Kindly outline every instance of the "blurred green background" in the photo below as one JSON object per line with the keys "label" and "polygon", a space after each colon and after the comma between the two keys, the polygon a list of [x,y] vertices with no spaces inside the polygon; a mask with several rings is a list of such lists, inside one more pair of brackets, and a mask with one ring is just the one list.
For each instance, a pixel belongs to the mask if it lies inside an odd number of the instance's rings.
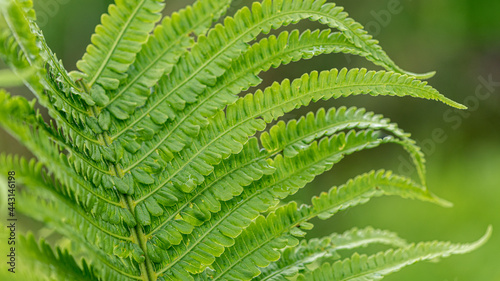
{"label": "blurred green background", "polygon": [[[358,97],[315,104],[304,110],[288,114],[285,118],[294,118],[308,111],[323,107],[356,105],[389,117],[419,141],[427,155],[429,188],[435,193],[453,202],[455,207],[447,209],[423,203],[393,198],[381,198],[343,213],[325,222],[316,222],[316,229],[308,236],[313,237],[369,225],[395,231],[410,241],[435,240],[449,240],[457,242],[468,242],[479,238],[491,223],[495,231],[489,243],[473,253],[444,259],[439,263],[420,263],[391,276],[384,280],[418,280],[441,281],[476,280],[500,280],[500,17],[500,1],[445,0],[437,1],[397,0],[337,1],[377,39],[388,54],[404,69],[415,72],[437,71],[437,75],[428,82],[449,97],[470,107],[468,111],[456,111],[436,102],[406,98]],[[74,70],[76,62],[83,53],[100,15],[111,1],[95,0],[35,0],[39,20],[49,43],[69,70]],[[350,156],[293,197],[300,202],[308,202],[311,197],[358,174],[374,169],[384,168],[408,175],[416,176],[401,148],[388,146]],[[305,72],[345,67],[379,68],[359,58],[341,55],[326,55],[282,67],[264,74],[265,85],[287,78],[296,78]],[[29,153],[2,131],[0,141],[0,150],[24,154]],[[194,1],[169,0],[167,6],[167,14]],[[325,28],[317,24],[304,22],[286,29]],[[251,1],[236,0],[228,14],[233,14],[238,6],[247,5]],[[30,94],[21,88],[10,90],[18,94]]]}

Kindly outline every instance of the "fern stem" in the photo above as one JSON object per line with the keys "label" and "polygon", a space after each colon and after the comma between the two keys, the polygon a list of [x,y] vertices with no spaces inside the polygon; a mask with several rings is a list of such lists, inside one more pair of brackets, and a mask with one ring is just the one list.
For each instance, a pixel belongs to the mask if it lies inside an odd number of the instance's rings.
{"label": "fern stem", "polygon": [[[215,184],[220,180],[225,178],[225,176],[230,174],[235,171],[243,167],[236,167],[226,172],[224,175],[223,175],[204,187],[203,189],[197,189],[197,191],[191,199],[186,201],[182,206],[178,207],[176,211],[171,214],[167,219],[152,230],[146,234],[146,237],[150,237],[157,231],[163,228],[167,223],[171,221],[180,213],[187,207],[199,196],[204,192],[208,190]],[[267,158],[273,155],[278,153],[279,151],[267,154],[266,154],[252,160],[243,166],[248,166],[259,161]],[[142,201],[143,200],[139,200],[135,203]]]}
{"label": "fern stem", "polygon": [[[153,281],[157,280],[157,276],[154,270],[151,262],[147,253],[146,238],[142,230],[141,226],[138,224],[131,230],[133,235],[139,246],[144,253],[145,257],[145,261],[142,263],[140,265],[141,274],[143,275],[143,281]],[[126,206],[129,211],[135,216],[135,212],[133,206],[133,201],[131,197],[124,195],[119,196],[126,202]]]}
{"label": "fern stem", "polygon": [[[145,258],[144,262],[140,263],[139,265],[142,277],[144,281],[156,281],[157,277],[147,253],[146,238],[141,228],[140,224],[137,223],[135,227],[131,228],[131,232],[136,242],[144,254]],[[124,202],[124,206],[129,210],[131,214],[135,217],[134,203],[132,197],[120,193],[119,195],[122,202]],[[117,166],[112,163],[108,164],[114,169],[116,175],[121,177],[124,174],[120,167]],[[104,142],[109,147],[109,143],[108,141],[109,137],[106,132],[104,132],[98,135]],[[94,105],[91,109],[93,115],[97,116],[97,109]]]}

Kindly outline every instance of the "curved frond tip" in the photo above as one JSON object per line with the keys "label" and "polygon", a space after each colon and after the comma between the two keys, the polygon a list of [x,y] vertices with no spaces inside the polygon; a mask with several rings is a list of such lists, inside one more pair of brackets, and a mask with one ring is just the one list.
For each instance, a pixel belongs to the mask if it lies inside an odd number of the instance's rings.
{"label": "curved frond tip", "polygon": [[491,225],[484,236],[474,243],[468,244],[453,244],[449,242],[423,242],[394,250],[393,249],[370,256],[355,254],[350,258],[330,264],[331,263],[325,263],[320,267],[299,276],[297,281],[341,281],[354,280],[359,281],[378,280],[409,265],[422,261],[429,261],[434,259],[447,257],[451,255],[467,253],[476,249],[486,243],[492,232]]}

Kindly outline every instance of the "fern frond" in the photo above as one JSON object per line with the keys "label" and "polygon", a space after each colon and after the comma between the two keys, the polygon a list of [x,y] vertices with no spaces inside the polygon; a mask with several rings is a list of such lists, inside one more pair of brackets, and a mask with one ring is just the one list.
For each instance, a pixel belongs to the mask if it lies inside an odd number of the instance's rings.
{"label": "fern frond", "polygon": [[[27,236],[20,236],[20,241],[19,241],[22,260],[28,264],[22,265],[30,268],[31,274],[28,272],[24,272],[30,275],[30,280],[39,280],[43,279],[48,280],[73,281],[92,281],[105,280],[98,277],[94,272],[94,270],[84,259],[80,266],[73,256],[69,252],[58,247],[54,251],[48,243],[43,240],[37,242],[32,234],[28,234]],[[42,273],[46,277],[41,277]]]}
{"label": "fern frond", "polygon": [[[35,37],[30,30],[28,19],[25,16],[26,9],[30,9],[32,5],[31,1],[21,1],[21,3],[15,0],[10,0],[0,2],[1,13],[2,35],[6,33],[11,33],[16,40],[19,48],[22,53],[21,55],[27,63],[34,64],[39,58],[38,48],[36,45],[36,41]],[[9,57],[6,56],[6,61],[9,62]]]}
{"label": "fern frond", "polygon": [[[168,126],[165,131],[170,135],[180,135],[184,137],[178,128],[185,126],[194,127],[193,123],[198,122],[202,124],[207,124],[206,117],[212,116],[226,105],[235,101],[239,92],[246,89],[250,86],[255,86],[259,84],[261,79],[256,75],[262,71],[268,70],[272,66],[276,67],[281,64],[325,53],[335,52],[362,53],[349,43],[341,33],[330,34],[330,30],[312,32],[308,31],[301,34],[296,30],[290,34],[286,32],[281,33],[277,39],[274,35],[255,44],[236,60],[232,62],[231,67],[217,81],[216,85],[208,87],[200,96],[196,104],[187,105],[186,109],[180,112],[174,113],[160,96],[152,96],[145,110],[134,115],[132,121],[118,126],[110,137],[111,141],[116,141],[122,135],[133,128],[137,131],[142,129],[155,128],[164,124]],[[151,109],[149,104],[157,103]]]}
{"label": "fern frond", "polygon": [[[87,104],[93,102],[91,97],[79,91],[55,56],[47,46],[39,29],[33,21],[28,21],[28,14],[22,12],[16,1],[9,1],[8,7],[18,7],[14,9],[20,13],[11,15],[10,21],[16,19],[24,24],[18,25],[17,29],[24,25],[23,30],[12,30],[8,27],[3,31],[1,47],[5,47],[0,52],[6,57],[5,61],[16,71],[22,72],[27,69],[35,69],[35,75],[30,76],[26,83],[37,97],[40,104],[48,108],[49,113],[65,134],[65,138],[70,140],[67,144],[86,156],[93,158],[96,166],[103,159],[96,156],[95,151],[102,151],[104,155],[109,155],[109,149],[101,147],[99,142],[88,124],[92,118],[86,110]],[[27,47],[21,47],[26,44],[30,46],[33,44],[31,52],[36,52],[31,59],[23,56]],[[46,64],[47,70],[40,68],[41,64]],[[30,39],[21,39],[20,35]],[[25,1],[23,3],[31,3],[31,1]],[[31,41],[30,45],[24,41]]]}
{"label": "fern frond", "polygon": [[[210,217],[210,213],[218,211],[220,207],[213,208],[209,203],[218,206],[217,201],[226,201],[238,195],[243,191],[243,187],[258,179],[263,175],[273,171],[265,160],[273,155],[280,153],[284,150],[287,157],[286,149],[291,146],[297,146],[296,143],[302,144],[306,138],[310,142],[323,136],[326,130],[328,137],[336,132],[346,128],[346,123],[350,128],[375,129],[393,128],[395,124],[389,124],[387,119],[368,113],[363,116],[358,116],[364,111],[360,110],[344,119],[338,117],[346,110],[341,108],[335,118],[328,118],[322,122],[318,122],[306,130],[300,130],[284,139],[280,134],[274,133],[270,136],[266,133],[261,135],[261,142],[276,142],[275,147],[266,152],[260,151],[256,140],[252,138],[245,144],[242,152],[226,159],[216,167],[214,173],[210,174],[207,180],[193,192],[182,195],[177,192],[173,193],[167,189],[162,189],[162,196],[153,196],[166,207],[176,203],[181,205],[171,212],[167,209],[165,215],[158,218],[162,225],[166,225],[171,218],[183,213],[196,213],[187,216],[193,225],[197,226]],[[281,126],[281,122],[272,128],[270,132],[276,132]],[[324,110],[319,110],[317,119],[324,118]],[[314,118],[312,112],[307,117],[308,121]],[[330,110],[328,116],[333,115],[336,110]],[[192,204],[195,206],[195,210],[188,206]],[[356,108],[346,111],[352,113]],[[293,119],[289,124],[296,123]],[[394,142],[398,142],[397,138],[393,140]],[[303,123],[301,118],[298,123]],[[205,204],[201,198],[205,198]],[[295,156],[298,152],[290,157]]]}
{"label": "fern frond", "polygon": [[[16,170],[17,174],[16,179],[28,189],[17,195],[24,205],[18,208],[21,212],[54,227],[58,232],[75,241],[85,241],[87,253],[92,253],[91,258],[97,257],[114,270],[126,275],[137,275],[138,270],[131,260],[121,260],[134,254],[139,258],[141,254],[140,249],[133,248],[133,244],[129,243],[132,239],[129,229],[121,221],[127,219],[125,209],[108,206],[108,208],[98,208],[94,198],[88,196],[80,199],[73,194],[67,192],[66,188],[59,183],[51,179],[49,175],[42,169],[42,165],[33,160],[28,162],[23,159],[1,156],[0,161],[3,167]],[[78,231],[84,229],[86,231]]]}
{"label": "fern frond", "polygon": [[330,261],[339,259],[340,255],[336,251],[347,249],[352,249],[369,245],[375,243],[380,243],[392,246],[402,247],[407,246],[406,241],[398,237],[395,233],[383,230],[375,229],[368,227],[364,229],[359,229],[355,228],[340,234],[335,233],[327,237],[319,239],[303,240],[297,247],[287,248],[283,251],[279,260],[271,263],[268,267],[261,269],[262,273],[254,279],[259,280],[285,281],[293,277],[297,276],[299,272],[303,272],[308,268],[326,260]]}
{"label": "fern frond", "polygon": [[324,1],[316,1],[308,0],[298,3],[289,0],[280,2],[272,1],[265,1],[261,4],[255,2],[251,11],[246,7],[237,12],[233,19],[229,17],[225,19],[224,26],[219,25],[210,31],[207,37],[201,36],[196,44],[186,58],[181,60],[169,79],[164,83],[160,82],[160,94],[167,97],[172,96],[170,106],[175,109],[181,109],[188,103],[196,101],[197,97],[207,85],[213,85],[218,77],[226,71],[230,61],[238,57],[241,52],[247,47],[245,43],[252,40],[261,32],[267,33],[272,28],[277,28],[306,18],[323,23],[332,28],[339,28],[349,40],[361,49],[372,54],[373,60],[381,60],[384,56],[374,40],[364,32],[359,24],[348,18],[346,13],[342,12],[342,8],[330,3],[323,5]]}
{"label": "fern frond", "polygon": [[[159,232],[165,241],[169,237],[178,237],[169,240],[168,245],[175,245],[180,243],[181,233],[174,227],[169,226],[175,217],[179,216],[194,226],[198,226],[210,218],[211,213],[219,212],[221,207],[219,200],[226,201],[240,194],[244,187],[259,179],[264,174],[272,173],[274,171],[264,159],[280,152],[284,148],[307,139],[311,140],[318,136],[322,136],[322,130],[333,132],[345,128],[344,120],[330,118],[308,130],[304,130],[285,140],[280,141],[278,147],[268,152],[259,151],[257,141],[252,138],[245,145],[241,153],[230,157],[222,162],[208,178],[206,182],[193,192],[184,195],[164,189],[154,197],[160,204],[166,207],[163,214],[157,218],[151,217],[153,226],[160,225],[149,232],[148,237],[161,228],[166,229]],[[352,128],[356,127],[382,129],[387,125],[387,120],[380,117],[369,119],[374,114],[366,114],[365,118],[371,121],[364,124],[355,122],[360,120],[350,120]],[[272,141],[276,141],[282,137],[274,134],[264,138],[278,138]],[[168,207],[177,203],[175,210]],[[391,142],[398,142],[398,139],[390,139]],[[146,207],[150,204],[146,202]]]}
{"label": "fern frond", "polygon": [[[177,280],[291,280],[331,276],[359,280],[376,279],[405,265],[423,259],[467,251],[484,242],[464,246],[434,243],[409,246],[393,233],[367,228],[307,241],[298,242],[313,226],[309,221],[314,218],[326,219],[341,211],[383,195],[394,195],[450,206],[426,188],[424,155],[413,139],[390,120],[363,109],[341,107],[310,113],[299,119],[270,125],[289,112],[317,101],[360,95],[408,96],[440,101],[455,108],[465,108],[418,79],[429,78],[433,73],[419,75],[403,71],[387,55],[373,38],[340,7],[322,0],[264,0],[221,20],[232,0],[200,0],[160,22],[164,0],[115,0],[101,20],[82,59],[77,64],[78,71],[69,73],[48,45],[36,21],[32,0],[0,0],[0,56],[12,70],[0,72],[0,85],[14,77],[13,84],[22,81],[38,98],[30,102],[22,97],[12,97],[0,88],[0,125],[27,147],[37,157],[28,161],[23,157],[0,154],[0,175],[2,182],[8,171],[16,170],[15,181],[23,187],[16,190],[16,210],[49,226],[71,244],[71,253],[58,249],[56,254],[43,240],[39,245],[31,235],[23,241],[41,279],[129,281]],[[312,199],[311,205],[279,204],[348,155],[388,143],[398,144],[411,155],[421,183],[382,170],[361,175]],[[310,73],[292,81],[287,80],[239,98],[242,92],[261,83],[260,73],[274,67],[328,53],[355,54],[386,70],[346,69]],[[401,249],[371,257],[355,255],[350,259],[341,260],[341,250],[358,248],[373,243],[384,243]],[[315,21],[327,26],[326,30],[284,31],[276,35],[264,35],[274,30],[303,20]],[[50,121],[46,122],[36,107],[36,101],[48,110]]]}
{"label": "fern frond", "polygon": [[25,9],[29,9],[30,2],[20,4],[14,0],[0,2],[0,55],[3,61],[16,73],[20,74],[34,67],[35,74],[26,78],[25,83],[35,95],[43,88],[39,82],[39,75],[44,72],[40,67],[41,59],[39,55],[39,50],[36,44],[36,39],[30,29],[29,23],[26,18]]}
{"label": "fern frond", "polygon": [[[186,241],[169,249],[166,262],[162,263],[163,268],[160,272],[182,272],[186,270],[191,273],[198,273],[213,262],[214,258],[222,254],[224,248],[233,244],[233,239],[237,237],[245,227],[261,213],[278,203],[278,199],[282,199],[295,192],[312,180],[318,175],[329,169],[346,155],[365,149],[375,147],[385,142],[390,142],[391,138],[382,139],[372,132],[363,132],[357,133],[352,132],[346,135],[342,134],[334,136],[331,140],[325,139],[318,144],[305,151],[295,158],[283,158],[280,154],[275,158],[274,163],[276,170],[272,175],[265,176],[260,180],[246,187],[241,195],[221,205],[221,209],[206,223],[194,229]],[[171,233],[171,228],[158,232],[154,237],[160,238]],[[161,256],[160,249],[165,247],[159,240],[152,240],[159,249],[155,252]]]}
{"label": "fern frond", "polygon": [[[203,103],[190,106],[178,118],[167,123],[166,128],[155,138],[163,141],[162,147],[168,154],[182,149],[187,142],[198,133],[199,124],[207,123],[205,116],[210,116],[227,103],[235,99],[238,92],[242,86],[234,85],[234,83],[244,84],[254,79],[253,71],[248,72],[245,66],[252,67],[257,73],[264,69],[270,68],[271,63],[275,65],[293,59],[299,59],[306,53],[302,52],[314,48],[321,48],[315,54],[338,50],[351,50],[348,43],[338,34],[329,36],[330,32],[321,32],[317,31],[312,34],[308,32],[299,37],[299,32],[292,32],[289,38],[287,33],[282,33],[279,38],[273,37],[263,40],[251,48],[243,60],[237,61],[238,71],[229,71],[230,75],[223,79],[234,80],[230,83],[224,80],[213,87],[206,90],[203,96]],[[141,130],[153,132],[148,128],[157,128],[168,119],[168,113],[164,110],[169,108],[162,107],[161,111],[150,113],[151,117],[141,122],[143,115],[139,116],[134,123],[139,122],[135,130]],[[131,153],[135,153],[140,147],[140,140],[135,140],[127,134],[120,140]],[[261,45],[274,46],[272,52],[267,52]],[[116,133],[111,139],[119,137],[121,133]],[[128,159],[129,155],[122,159]]]}
{"label": "fern frond", "polygon": [[[70,123],[75,122],[79,125],[87,124],[86,119],[92,115],[88,107],[93,106],[103,97],[97,96],[97,92],[92,93],[92,96],[85,92],[82,86],[77,84],[66,70],[63,65],[47,44],[42,32],[35,21],[30,21],[31,30],[37,38],[37,42],[40,47],[40,54],[46,64],[47,74],[43,81],[45,88],[50,96],[49,101],[53,103],[53,107],[66,116],[65,121]],[[43,105],[49,108],[51,107],[44,102]]]}
{"label": "fern frond", "polygon": [[[205,88],[216,83],[216,79],[226,72],[230,62],[238,57],[245,48],[245,42],[249,41],[262,31],[267,32],[271,27],[276,28],[304,18],[318,20],[319,18],[331,27],[348,26],[354,30],[361,30],[360,25],[348,18],[346,14],[342,12],[342,8],[329,4],[322,5],[324,1],[313,1],[309,0],[299,4],[295,4],[291,1],[286,1],[275,3],[271,1],[266,1],[262,4],[256,3],[253,8],[253,14],[246,8],[239,11],[234,18],[227,18],[224,27],[218,26],[210,32],[206,39],[202,36],[187,57],[182,59],[169,77],[160,81],[159,91],[153,96],[154,100],[148,103],[140,114],[131,121],[127,123],[126,127],[132,126],[161,106],[162,109],[151,115],[153,121],[149,120],[148,124],[139,126],[136,131],[143,132],[150,138],[158,131],[155,120],[159,120],[160,126],[168,119],[174,119],[176,115],[175,111],[184,109],[187,104],[196,102]],[[366,41],[364,47],[377,45],[367,36],[360,36],[359,41]],[[192,125],[180,134],[185,135],[196,134],[197,127]],[[355,33],[343,32],[348,39],[354,41],[349,36]],[[115,134],[111,134],[111,140],[115,139]],[[134,152],[141,146],[135,145]],[[123,130],[119,130],[118,134],[123,134]],[[181,145],[177,145],[177,149],[183,148]],[[221,42],[228,42],[225,47]],[[360,47],[366,54],[370,53]],[[183,141],[177,137],[177,142]],[[138,133],[139,140],[142,134]],[[138,135],[132,131],[132,135]]]}
{"label": "fern frond", "polygon": [[[276,83],[263,92],[259,91],[254,95],[248,95],[210,119],[210,124],[193,142],[190,148],[184,149],[177,159],[176,168],[168,166],[165,171],[154,177],[149,176],[147,184],[142,186],[134,195],[135,199],[140,198],[150,197],[168,182],[172,181],[177,189],[189,192],[204,180],[204,176],[212,172],[213,166],[231,154],[240,152],[243,144],[257,131],[263,130],[269,122],[294,109],[320,99],[327,99],[360,94],[383,95],[393,95],[400,96],[405,95],[447,101],[438,92],[424,83],[407,76],[382,71],[376,72],[354,69],[350,71],[344,69],[340,71],[325,71],[320,73],[314,72],[292,82],[286,80],[281,84]],[[175,143],[169,145],[155,144],[151,147],[145,144],[141,151],[146,151],[140,159],[133,161],[124,157],[130,165],[122,169],[126,173],[144,174],[155,170],[147,163],[153,163],[163,158],[164,161],[170,161],[173,156],[170,150]],[[154,180],[156,176],[165,180]],[[166,152],[161,155],[160,151]]]}
{"label": "fern frond", "polygon": [[399,237],[396,233],[389,231],[385,230],[375,229],[371,227],[367,227],[363,229],[354,228],[345,232],[341,234],[335,233],[327,237],[331,240],[334,250],[336,251],[352,249],[366,246],[370,244],[376,243],[383,244],[396,247],[401,247],[408,246],[408,243],[403,239]]}
{"label": "fern frond", "polygon": [[[432,194],[422,186],[405,177],[394,175],[390,171],[386,172],[382,170],[378,170],[380,171],[367,173],[357,177],[343,185],[339,187],[332,187],[328,193],[323,193],[318,197],[312,198],[312,203],[319,219],[326,219],[338,212],[357,205],[365,203],[372,198],[384,195],[396,195],[403,198],[416,199],[421,201],[425,201],[444,206],[449,206],[448,202]],[[323,209],[327,211],[320,212]]]}
{"label": "fern frond", "polygon": [[[221,77],[217,80],[217,84],[207,88],[199,98],[199,103],[187,105],[185,110],[174,115],[168,106],[160,106],[154,111],[147,111],[134,115],[134,122],[123,128],[117,127],[118,131],[110,136],[111,141],[116,141],[127,146],[136,143],[137,150],[141,145],[141,138],[135,139],[125,132],[133,127],[135,132],[144,131],[150,131],[161,139],[165,146],[170,147],[171,153],[182,149],[192,138],[196,137],[201,126],[206,126],[208,117],[212,116],[226,105],[235,101],[239,92],[259,83],[260,78],[256,75],[260,72],[268,69],[272,66],[277,67],[282,63],[286,63],[324,53],[336,52],[357,53],[362,53],[352,45],[339,33],[331,34],[329,30],[312,32],[307,31],[299,36],[299,32],[295,30],[290,34],[286,32],[281,33],[278,38],[273,36],[266,38],[255,44],[249,49],[237,60],[233,62],[231,68]],[[167,128],[160,128],[164,123]],[[153,98],[150,103],[155,101],[155,95]],[[174,120],[168,119],[175,116]],[[135,149],[130,153],[136,153]]]}
{"label": "fern frond", "polygon": [[[88,257],[93,260],[97,259],[102,264],[96,265],[100,268],[106,268],[107,271],[114,271],[116,276],[121,276],[114,280],[125,280],[140,279],[140,273],[137,263],[141,261],[144,257],[144,252],[133,243],[127,243],[132,237],[119,236],[118,225],[99,220],[86,213],[81,207],[72,205],[70,199],[64,199],[62,195],[57,197],[43,191],[51,187],[44,183],[39,182],[36,186],[42,188],[42,190],[30,190],[30,193],[26,192],[18,192],[17,196],[25,205],[18,207],[19,211],[33,218],[53,227],[59,233],[75,241],[86,251],[82,252]],[[32,184],[37,182],[27,180],[25,182]]]}
{"label": "fern frond", "polygon": [[267,267],[271,262],[279,259],[280,254],[277,250],[290,246],[294,247],[298,243],[295,237],[305,235],[304,231],[313,227],[307,221],[315,217],[325,219],[340,211],[366,202],[374,196],[389,195],[398,195],[405,198],[414,198],[439,204],[441,201],[433,195],[424,190],[421,186],[404,177],[394,176],[389,172],[379,171],[359,176],[338,188],[334,187],[328,193],[324,193],[319,197],[313,198],[311,206],[303,206],[299,209],[294,201],[277,209],[265,218],[260,216],[236,238],[234,246],[228,248],[212,265],[215,270],[214,276],[201,275],[202,280],[249,280],[260,274],[258,267]]}
{"label": "fern frond", "polygon": [[269,151],[274,151],[281,150],[283,143],[289,140],[296,140],[285,147],[283,153],[287,156],[291,157],[297,154],[301,150],[308,147],[311,142],[323,136],[329,136],[339,131],[357,128],[363,129],[368,128],[375,130],[383,130],[399,138],[399,143],[404,149],[408,151],[416,166],[422,182],[425,186],[425,157],[415,141],[410,138],[410,134],[408,134],[399,129],[395,123],[390,123],[390,119],[384,119],[382,115],[376,115],[372,112],[366,113],[365,109],[341,107],[337,109],[331,107],[326,114],[324,109],[320,109],[316,114],[308,113],[305,117],[301,117],[298,121],[293,120],[287,123],[280,121],[267,132],[261,133],[261,140],[264,148]]}
{"label": "fern frond", "polygon": [[[135,225],[135,221],[130,212],[122,206],[113,190],[96,189],[84,179],[75,174],[53,141],[53,136],[47,133],[43,124],[36,123],[40,116],[34,113],[32,106],[24,98],[17,97],[9,99],[0,99],[1,110],[0,118],[3,126],[7,125],[9,130],[20,138],[42,162],[36,164],[32,161],[28,162],[23,159],[1,155],[0,159],[1,169],[6,173],[5,169],[14,169],[19,173],[18,181],[24,184],[34,197],[31,200],[33,204],[26,203],[26,208],[19,208],[24,213],[48,223],[65,213],[68,217],[64,224],[65,228],[76,229],[86,226],[92,234],[88,240],[94,242],[94,247],[99,246],[105,249],[101,244],[116,243],[110,240],[109,236],[121,239],[129,235],[129,231],[126,225],[131,226]],[[42,163],[50,169],[58,181],[49,182],[52,176],[42,171]],[[77,231],[72,230],[63,232],[69,237],[83,234]],[[40,205],[38,196],[43,196],[49,203]],[[21,115],[24,120],[16,122],[15,118],[21,119]],[[27,201],[30,199],[22,198],[21,201]],[[35,127],[30,129],[30,123]],[[106,253],[112,254],[113,250]],[[55,227],[59,230],[64,228]],[[121,224],[122,220],[126,224]]]}
{"label": "fern frond", "polygon": [[[168,249],[172,245],[178,245],[181,240],[181,234],[190,234],[192,230],[187,233],[182,233],[174,227],[178,222],[173,219],[180,217],[193,226],[200,226],[211,217],[211,213],[220,212],[222,201],[229,200],[243,192],[243,188],[258,180],[263,176],[273,174],[275,169],[267,159],[272,155],[260,150],[257,139],[251,138],[245,146],[242,154],[234,155],[223,161],[216,169],[209,179],[193,193],[186,194],[172,193],[165,188],[153,197],[162,205],[166,207],[163,214],[157,218],[153,217],[151,229],[146,234],[147,237],[161,236],[164,240],[169,240],[168,244],[161,247]],[[172,240],[167,237],[175,237],[178,239]],[[167,208],[175,204],[176,208]],[[145,201],[146,206],[149,204]]]}
{"label": "fern frond", "polygon": [[[141,51],[137,54],[137,58],[127,72],[127,77],[117,90],[109,93],[109,102],[102,106],[112,113],[115,118],[122,119],[128,119],[135,109],[143,105],[151,92],[150,88],[154,86],[162,76],[168,75],[181,56],[187,52],[187,49],[193,47],[194,41],[190,34],[203,34],[213,21],[223,14],[231,1],[227,0],[219,1],[199,0],[191,6],[190,5],[169,17],[164,18],[161,25],[156,27],[153,34],[143,46]],[[103,129],[108,131],[110,124],[104,124]]]}
{"label": "fern frond", "polygon": [[27,186],[26,188],[32,195],[40,195],[54,197],[51,201],[58,201],[53,205],[60,205],[62,210],[64,204],[69,209],[73,209],[84,220],[88,223],[93,225],[104,233],[125,240],[129,239],[129,231],[124,225],[118,224],[123,218],[122,209],[111,206],[106,206],[109,208],[99,208],[94,204],[92,204],[93,198],[83,198],[80,200],[77,199],[70,188],[62,186],[59,182],[52,180],[50,176],[43,168],[42,164],[33,160],[27,161],[23,158],[1,155],[0,158],[0,163],[7,165],[12,169],[16,169],[20,174],[18,177],[19,182]]}
{"label": "fern frond", "polygon": [[[147,103],[139,119],[143,118],[161,105],[162,110],[158,115],[165,117],[157,119],[165,122],[166,118],[172,119],[176,117],[175,110],[183,110],[187,104],[196,102],[199,96],[207,87],[215,84],[218,78],[226,72],[232,60],[237,59],[246,48],[246,42],[252,41],[262,30],[265,34],[271,29],[307,18],[314,20],[319,20],[331,27],[341,29],[346,37],[362,50],[368,54],[370,48],[376,46],[375,42],[361,30],[361,26],[348,18],[346,13],[342,12],[342,8],[330,3],[323,5],[324,1],[316,1],[308,0],[298,4],[289,0],[280,2],[265,1],[261,4],[255,3],[252,9],[253,13],[245,7],[237,13],[234,18],[226,18],[224,26],[219,25],[212,29],[207,37],[201,36],[198,42],[187,56],[181,59],[169,77],[160,80],[157,92],[154,96],[155,100]],[[144,131],[150,135],[155,133],[154,127],[143,126],[138,128],[138,131]],[[127,126],[138,122],[137,117],[133,119]],[[352,36],[357,36],[359,40],[354,40]],[[373,60],[377,62],[377,57],[372,56]],[[345,28],[353,32],[346,32]],[[366,43],[359,46],[360,42]],[[372,49],[373,53],[379,52]],[[358,35],[355,31],[360,31]]]}
{"label": "fern frond", "polygon": [[491,234],[491,226],[482,238],[475,242],[470,244],[453,244],[449,242],[423,242],[395,250],[390,250],[370,256],[355,254],[349,259],[337,262],[333,264],[325,263],[319,268],[313,271],[300,276],[297,280],[304,281],[326,281],[349,280],[356,280],[360,281],[365,280],[381,280],[384,276],[397,271],[404,267],[420,261],[424,261],[447,257],[454,254],[461,254],[466,253],[478,248],[486,242]]}
{"label": "fern frond", "polygon": [[84,73],[84,77],[89,88],[94,91],[98,91],[98,88],[110,90],[116,89],[126,76],[124,74],[132,63],[135,61],[136,55],[141,49],[142,45],[146,42],[148,37],[156,22],[160,20],[163,4],[161,0],[118,0],[108,8],[108,14],[104,14],[101,19],[101,24],[96,27],[95,34],[91,37],[92,44],[87,47],[87,51],[82,58],[77,64],[78,69]]}
{"label": "fern frond", "polygon": [[[45,165],[55,174],[59,181],[64,182],[75,194],[84,195],[78,198],[86,198],[89,193],[94,195],[96,200],[102,204],[109,203],[113,205],[118,205],[114,191],[101,189],[96,189],[88,183],[96,179],[95,178],[78,175],[71,169],[71,165],[78,165],[79,162],[81,166],[91,161],[83,155],[78,155],[68,143],[68,139],[58,134],[58,130],[50,126],[44,122],[40,114],[35,111],[34,106],[34,102],[29,103],[25,98],[17,96],[12,97],[4,91],[0,89],[0,117],[1,125],[9,132],[18,139],[35,154],[40,161]],[[62,149],[65,149],[72,154],[68,156],[61,153]],[[91,166],[87,165],[85,169],[86,173],[92,171]]]}

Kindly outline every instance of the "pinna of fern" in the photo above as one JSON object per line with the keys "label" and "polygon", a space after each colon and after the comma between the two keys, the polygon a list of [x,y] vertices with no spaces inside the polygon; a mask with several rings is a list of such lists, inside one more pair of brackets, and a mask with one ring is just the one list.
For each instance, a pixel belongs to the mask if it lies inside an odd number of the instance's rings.
{"label": "pinna of fern", "polygon": [[[448,202],[435,196],[426,188],[424,155],[410,135],[382,116],[356,107],[323,109],[295,120],[279,120],[284,114],[314,102],[363,94],[413,97],[436,100],[457,108],[465,108],[420,80],[430,78],[434,73],[417,74],[404,71],[393,62],[371,36],[339,6],[322,0],[265,0],[243,8],[214,25],[226,12],[231,0],[200,0],[162,20],[163,0],[117,0],[101,18],[85,54],[77,64],[78,71],[67,72],[45,41],[30,0],[0,0],[0,57],[12,70],[2,71],[0,81],[6,87],[20,81],[37,97],[32,102],[0,90],[0,125],[30,150],[36,158],[30,160],[14,155],[0,154],[2,176],[9,170],[16,170],[16,180],[24,186],[18,193],[18,211],[43,223],[63,236],[62,242],[71,240],[71,247],[57,247],[55,251],[44,241],[39,242],[30,234],[21,238],[21,253],[36,271],[31,280],[279,280],[376,280],[414,262],[468,252],[485,243],[490,231],[476,243],[463,245],[438,242],[409,244],[391,232],[371,228],[357,229],[319,239],[301,239],[313,226],[309,221],[314,218],[326,219],[345,209],[364,203],[377,196],[394,195],[449,206]],[[300,206],[286,199],[348,155],[387,143],[397,143],[409,153],[418,171],[418,181],[383,170],[365,173],[312,199],[311,204]],[[288,63],[328,53],[343,53],[361,56],[385,70],[346,69],[307,73],[298,79],[276,82],[267,88],[239,97],[240,93],[261,84],[260,73]],[[348,259],[341,254],[343,249],[356,249],[374,243],[381,243],[395,248],[370,257],[356,253]],[[317,21],[325,26],[324,30],[286,31],[265,37],[270,31],[303,20]],[[37,104],[46,108],[50,117],[48,123],[35,108]]]}

